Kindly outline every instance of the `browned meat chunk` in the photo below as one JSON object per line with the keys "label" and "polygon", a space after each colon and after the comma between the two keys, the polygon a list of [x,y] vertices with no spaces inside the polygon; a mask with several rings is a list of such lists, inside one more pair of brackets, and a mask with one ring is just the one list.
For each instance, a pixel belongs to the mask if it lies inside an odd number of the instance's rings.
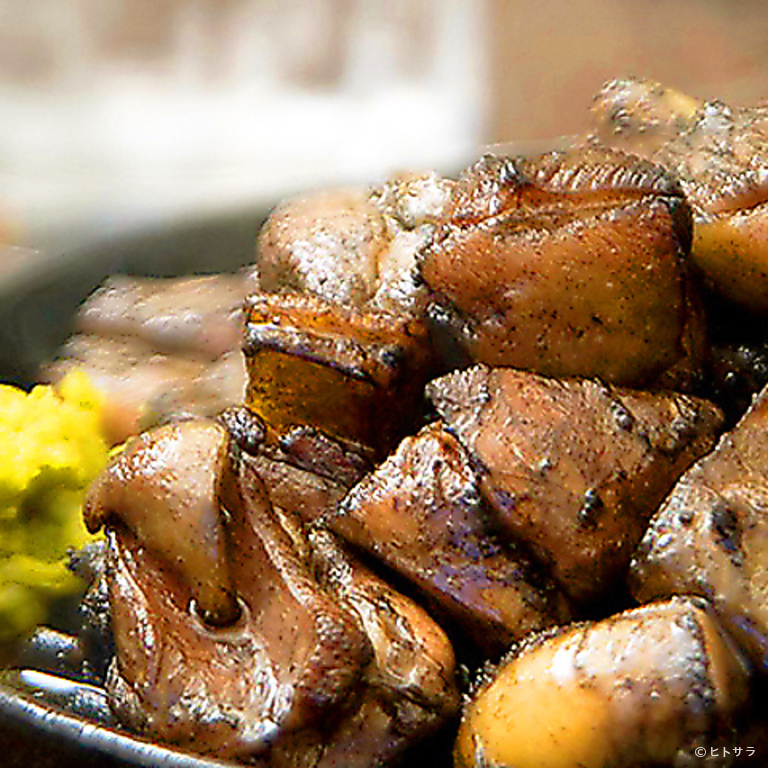
{"label": "browned meat chunk", "polygon": [[578,601],[592,601],[609,593],[622,582],[633,550],[644,533],[648,521],[682,472],[713,446],[722,417],[718,409],[706,401],[678,394],[645,393],[611,387],[595,381],[576,379],[557,381],[522,371],[478,367],[451,374],[430,384],[427,391],[448,429],[456,435],[480,473],[480,491],[495,511],[503,533],[526,543],[537,559],[545,565],[565,592]]}
{"label": "browned meat chunk", "polygon": [[167,279],[112,277],[85,302],[77,318],[77,333],[64,345],[57,360],[42,371],[43,380],[57,381],[73,368],[83,369],[106,398],[107,437],[117,443],[147,427],[178,415],[212,416],[227,406],[243,401],[246,377],[245,366],[240,350],[243,324],[242,304],[248,290],[248,282],[243,276],[219,275],[206,277]]}
{"label": "browned meat chunk", "polygon": [[632,591],[639,600],[646,601],[677,593],[690,593],[706,596],[713,604],[724,624],[758,666],[768,670],[768,431],[768,389],[764,389],[735,429],[722,438],[715,451],[703,458],[683,475],[654,518],[633,559],[631,574]]}
{"label": "browned meat chunk", "polygon": [[692,258],[713,286],[727,297],[754,312],[768,312],[768,107],[735,108],[716,100],[700,101],[655,82],[637,78],[626,78],[608,83],[597,97],[593,109],[596,139],[604,144],[625,149],[651,159],[675,173],[694,209],[696,221]]}
{"label": "browned meat chunk", "polygon": [[345,306],[361,306],[374,294],[380,253],[389,246],[385,218],[362,191],[327,190],[308,197],[286,201],[277,207],[260,231],[257,270],[259,286],[269,292],[288,290],[317,296]]}
{"label": "browned meat chunk", "polygon": [[246,334],[244,346],[248,372],[246,403],[277,431],[284,432],[295,426],[310,425],[326,432],[331,436],[371,449],[379,456],[385,455],[399,437],[411,429],[420,416],[422,387],[433,372],[433,359],[425,325],[418,320],[404,316],[363,312],[333,304],[311,296],[255,293],[246,302]]}
{"label": "browned meat chunk", "polygon": [[275,434],[250,408],[241,406],[226,409],[219,418],[242,451],[241,460],[248,463],[267,485],[272,503],[280,508],[289,509],[307,524],[312,524],[333,510],[350,488],[373,468],[366,458],[348,447],[311,427],[297,427],[282,435]]}
{"label": "browned meat chunk", "polygon": [[421,254],[420,272],[433,294],[432,314],[475,362],[529,369],[552,376],[598,376],[617,384],[639,386],[663,379],[685,386],[699,369],[703,352],[703,326],[684,262],[690,243],[690,211],[675,179],[659,167],[624,154],[584,148],[573,153],[554,153],[527,162],[487,156],[461,175],[430,245]]}
{"label": "browned meat chunk", "polygon": [[225,472],[228,459],[228,435],[222,427],[208,421],[190,421],[180,425],[167,425],[135,437],[91,485],[83,510],[85,523],[91,532],[99,531],[114,516],[158,557],[170,564],[177,572],[176,576],[189,585],[200,613],[213,623],[227,623],[233,619],[237,611],[225,548],[224,529],[219,512],[219,480]]}
{"label": "browned meat chunk", "polygon": [[371,190],[326,190],[283,202],[275,209],[260,233],[257,263],[252,270],[255,280],[263,290],[270,292],[290,291],[315,296],[336,304],[374,311],[406,312],[420,314],[424,306],[424,291],[413,277],[416,253],[429,237],[435,222],[445,206],[452,182],[432,173],[411,173],[395,176]]}
{"label": "browned meat chunk", "polygon": [[77,316],[77,330],[103,337],[134,337],[142,341],[152,350],[168,354],[190,353],[196,356],[214,360],[239,347],[242,331],[242,303],[248,289],[246,281],[239,275],[220,274],[209,276],[172,279],[138,278],[118,275],[109,278],[82,306]]}
{"label": "browned meat chunk", "polygon": [[417,436],[405,438],[394,453],[374,472],[354,487],[336,513],[327,518],[327,524],[354,545],[367,550],[419,588],[430,604],[487,653],[497,656],[530,632],[567,620],[567,613],[552,590],[540,584],[525,556],[498,542],[486,523],[488,512],[479,494],[475,474],[458,442],[437,423],[424,428]]}
{"label": "browned meat chunk", "polygon": [[322,748],[318,768],[367,768],[371,765],[385,765],[399,756],[404,750],[454,718],[458,711],[458,695],[454,677],[455,660],[452,647],[441,629],[424,610],[366,569],[344,552],[330,532],[317,529],[309,537],[313,548],[313,560],[321,581],[337,598],[355,611],[371,644],[373,657],[363,671],[356,711],[349,711],[347,717],[330,736],[321,732]]}
{"label": "browned meat chunk", "polygon": [[580,624],[532,640],[491,675],[466,708],[455,751],[457,768],[542,768],[566,768],[572,766],[587,768],[689,765],[728,766],[733,758],[733,725],[746,702],[749,688],[749,667],[722,630],[705,602],[687,598],[638,608],[593,624]]}
{"label": "browned meat chunk", "polygon": [[215,423],[187,421],[146,432],[115,459],[90,491],[85,514],[92,529],[106,523],[109,543],[107,579],[117,655],[106,680],[112,704],[122,722],[151,737],[212,755],[247,759],[272,766],[324,766],[382,764],[396,757],[407,745],[433,731],[455,713],[458,701],[453,674],[453,652],[444,634],[425,612],[350,559],[326,532],[309,539],[297,517],[271,504],[268,491],[249,463],[237,460],[226,431]]}

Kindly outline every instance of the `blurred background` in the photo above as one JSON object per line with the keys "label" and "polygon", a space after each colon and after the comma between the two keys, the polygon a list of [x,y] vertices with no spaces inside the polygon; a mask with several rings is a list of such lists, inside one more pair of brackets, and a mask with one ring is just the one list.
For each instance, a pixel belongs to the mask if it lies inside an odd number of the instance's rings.
{"label": "blurred background", "polygon": [[631,73],[652,77],[706,98],[717,97],[745,105],[768,97],[768,3],[757,0],[319,0],[0,0],[0,242],[61,251],[127,229],[239,207],[269,205],[288,193],[323,185],[375,181],[395,169],[433,167],[451,174],[471,160],[482,147],[499,142],[542,142],[586,129],[591,98],[606,80]]}

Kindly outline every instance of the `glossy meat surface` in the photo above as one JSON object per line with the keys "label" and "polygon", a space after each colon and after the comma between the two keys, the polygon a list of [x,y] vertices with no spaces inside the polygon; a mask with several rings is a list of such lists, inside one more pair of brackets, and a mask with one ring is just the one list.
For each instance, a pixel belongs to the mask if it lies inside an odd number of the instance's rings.
{"label": "glossy meat surface", "polygon": [[312,524],[329,514],[342,499],[349,489],[373,468],[367,458],[312,427],[297,427],[282,435],[271,432],[264,422],[250,409],[242,406],[228,409],[220,415],[220,421],[225,424],[241,451],[240,459],[248,464],[262,479],[268,487],[272,503],[281,508],[290,510],[306,524]]}
{"label": "glossy meat surface", "polygon": [[[725,766],[731,764],[734,719],[747,700],[750,670],[704,601],[682,598],[634,609],[592,624],[578,624],[533,640],[493,672],[465,709],[456,747],[456,768],[569,768],[573,766],[587,768],[690,765]],[[728,748],[731,757],[726,757],[723,748]]]}
{"label": "glossy meat surface", "polygon": [[609,593],[621,584],[634,549],[659,504],[683,471],[712,446],[723,417],[717,408],[706,401],[679,394],[647,393],[611,387],[596,381],[580,379],[555,380],[520,371],[477,366],[433,381],[426,390],[446,425],[464,447],[480,476],[479,491],[496,512],[501,530],[513,539],[523,540],[559,584],[574,600],[589,602]]}
{"label": "glossy meat surface", "polygon": [[474,362],[523,368],[554,376],[599,376],[614,383],[639,386],[665,378],[682,384],[699,370],[703,351],[703,325],[684,260],[690,245],[690,211],[675,180],[659,167],[621,153],[585,148],[569,153],[555,153],[522,162],[488,155],[461,175],[430,245],[421,252],[420,274],[431,290],[431,315]]}
{"label": "glossy meat surface", "polygon": [[247,299],[244,350],[248,372],[246,404],[255,411],[275,430],[282,432],[296,426],[309,425],[325,431],[331,436],[372,450],[376,456],[384,455],[398,438],[409,431],[420,415],[422,386],[432,375],[434,362],[426,325],[413,317],[360,311],[311,296],[257,293]]}
{"label": "glossy meat surface", "polygon": [[178,572],[177,576],[189,585],[200,612],[216,623],[226,623],[232,620],[237,612],[229,565],[225,549],[225,533],[219,510],[219,479],[224,473],[228,459],[228,437],[225,430],[213,422],[191,421],[176,425],[167,425],[142,434],[131,441],[91,485],[83,507],[84,522],[92,533],[118,521],[132,531],[135,537]]}
{"label": "glossy meat surface", "polygon": [[[250,463],[236,459],[226,430],[216,423],[189,421],[148,431],[114,459],[107,473],[92,489],[87,518],[92,527],[107,525],[109,545],[107,580],[117,655],[106,679],[112,705],[122,722],[146,735],[218,757],[253,758],[257,764],[321,768],[341,763],[361,766],[391,761],[408,745],[441,726],[458,708],[452,649],[445,635],[423,610],[350,559],[327,532],[308,537],[297,515],[273,505],[268,490]],[[235,616],[215,609],[235,598]],[[226,590],[213,589],[222,580]]]}
{"label": "glossy meat surface", "polygon": [[486,522],[488,513],[478,491],[476,475],[458,442],[437,423],[427,426],[415,436],[404,439],[392,455],[350,491],[336,513],[327,516],[327,524],[345,539],[372,554],[420,589],[430,605],[489,655],[497,656],[529,632],[564,621],[568,614],[554,590],[540,583],[526,557],[498,541]]}
{"label": "glossy meat surface", "polygon": [[[334,733],[319,733],[322,740],[322,757],[317,764],[318,768],[341,766],[360,768],[394,762],[410,747],[452,721],[458,711],[459,697],[455,677],[455,660],[452,646],[440,626],[417,604],[397,591],[349,555],[330,532],[319,529],[310,534],[314,562],[320,581],[342,602],[354,610],[371,644],[373,657],[363,671],[357,710],[349,710]],[[300,754],[293,756],[293,760],[302,759]]]}
{"label": "glossy meat surface", "polygon": [[706,596],[714,605],[724,624],[760,668],[768,670],[768,438],[768,390],[764,389],[735,429],[725,435],[715,449],[684,474],[655,516],[634,557],[631,574],[633,592],[641,602],[683,592]]}

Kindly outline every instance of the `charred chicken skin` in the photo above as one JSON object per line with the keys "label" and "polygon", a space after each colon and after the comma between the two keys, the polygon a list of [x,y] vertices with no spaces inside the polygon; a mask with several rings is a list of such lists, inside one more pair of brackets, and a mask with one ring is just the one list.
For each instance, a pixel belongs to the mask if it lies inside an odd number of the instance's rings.
{"label": "charred chicken skin", "polygon": [[373,555],[413,584],[448,626],[459,627],[486,655],[497,657],[529,632],[566,621],[570,614],[562,597],[546,580],[539,579],[527,556],[501,541],[487,521],[490,513],[480,495],[477,476],[461,444],[438,423],[428,425],[415,436],[404,439],[395,451],[372,473],[355,486],[323,522],[353,545]]}

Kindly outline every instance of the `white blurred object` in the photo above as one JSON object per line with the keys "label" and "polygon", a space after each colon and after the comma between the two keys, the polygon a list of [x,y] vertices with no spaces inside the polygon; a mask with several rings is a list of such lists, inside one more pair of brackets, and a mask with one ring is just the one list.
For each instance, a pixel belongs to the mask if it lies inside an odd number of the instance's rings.
{"label": "white blurred object", "polygon": [[320,184],[371,181],[396,169],[433,167],[453,170],[481,140],[485,116],[484,3],[459,0],[122,0],[0,0],[0,206],[25,222],[31,245],[45,246],[84,232],[95,237],[137,224],[263,201]]}

